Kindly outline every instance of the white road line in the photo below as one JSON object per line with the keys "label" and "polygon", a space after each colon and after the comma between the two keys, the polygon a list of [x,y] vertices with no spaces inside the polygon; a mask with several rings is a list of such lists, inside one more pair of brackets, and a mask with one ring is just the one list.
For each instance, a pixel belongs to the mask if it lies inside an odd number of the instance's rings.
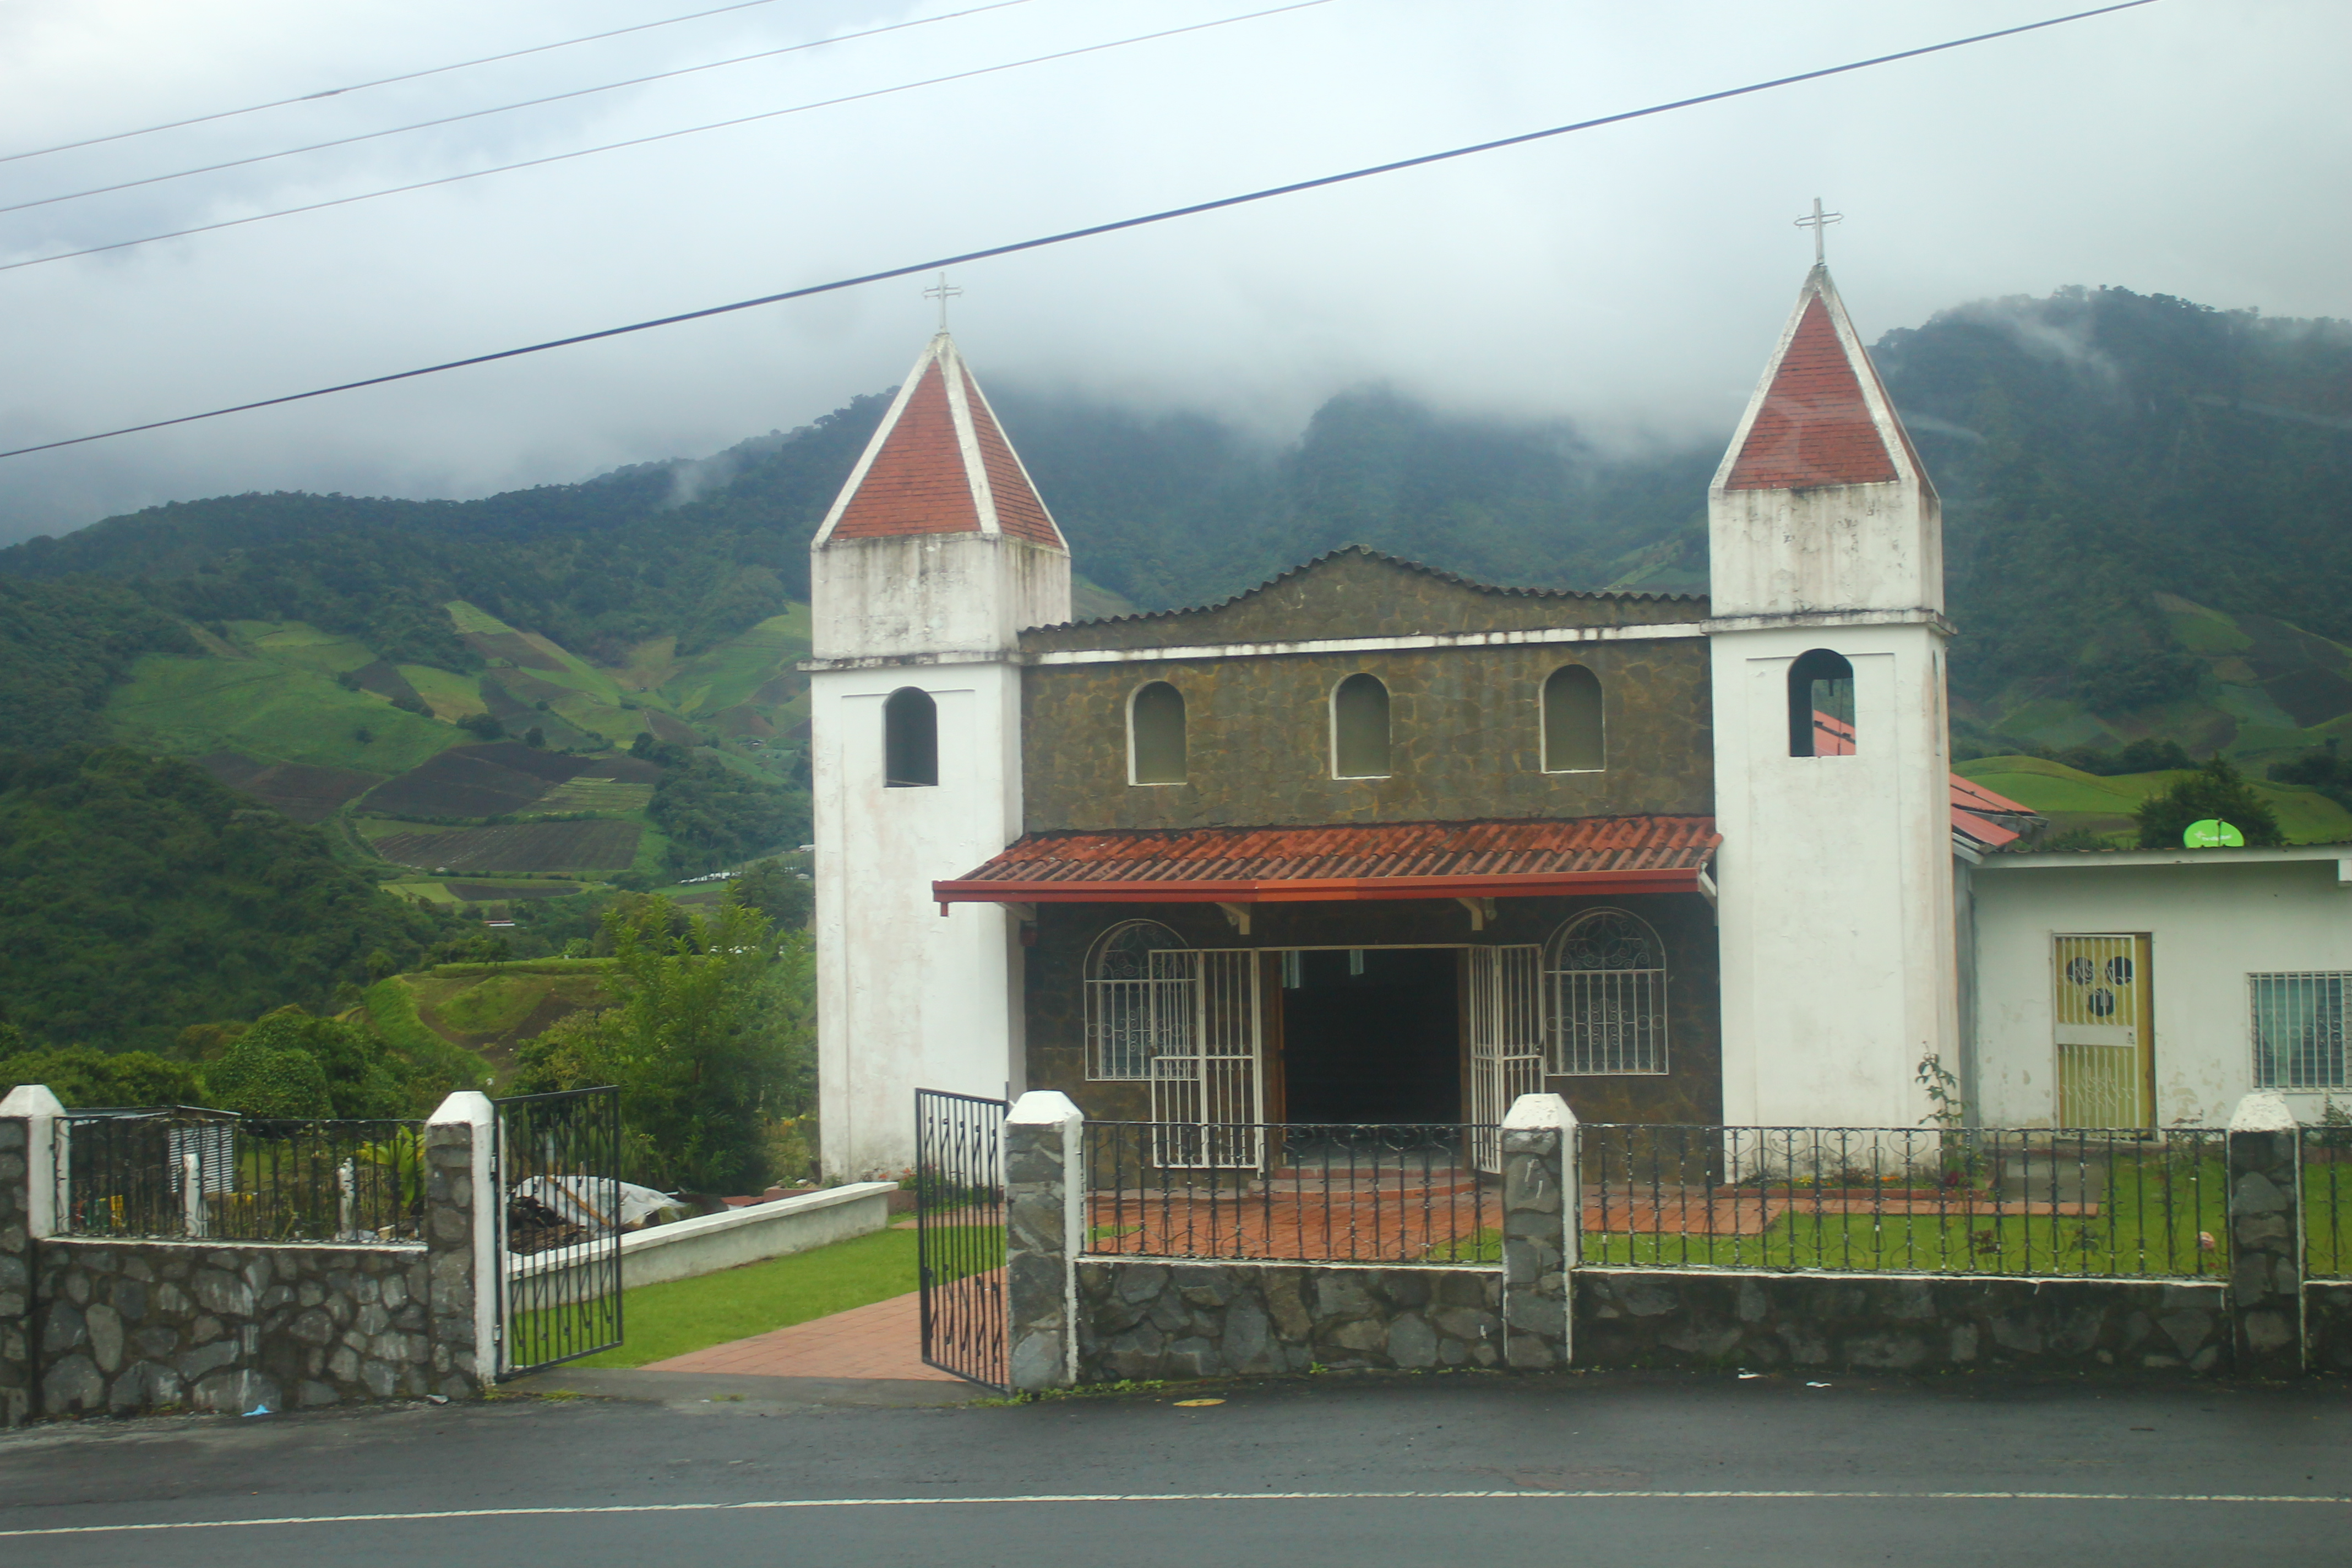
{"label": "white road line", "polygon": [[1131,1494],[1044,1494],[961,1497],[774,1500],[737,1502],[658,1503],[570,1508],[543,1506],[72,1526],[0,1530],[0,1539],[125,1532],[503,1518],[744,1511],[771,1510],[963,1507],[1020,1505],[1289,1501],[1296,1500],[1791,1500],[2041,1501],[2213,1504],[2320,1504],[2352,1507],[2352,1497],[2324,1495],[2087,1493],[2047,1491],[1901,1491],[1763,1489],[1660,1490],[1656,1489],[1321,1491]]}

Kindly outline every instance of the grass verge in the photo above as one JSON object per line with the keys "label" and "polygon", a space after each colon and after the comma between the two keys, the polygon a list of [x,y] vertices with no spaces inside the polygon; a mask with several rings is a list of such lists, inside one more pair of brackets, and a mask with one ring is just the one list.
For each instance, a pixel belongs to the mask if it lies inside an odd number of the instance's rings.
{"label": "grass verge", "polygon": [[906,1294],[918,1289],[917,1234],[911,1230],[888,1229],[807,1251],[695,1278],[642,1287],[623,1293],[625,1344],[572,1364],[590,1367],[635,1367]]}

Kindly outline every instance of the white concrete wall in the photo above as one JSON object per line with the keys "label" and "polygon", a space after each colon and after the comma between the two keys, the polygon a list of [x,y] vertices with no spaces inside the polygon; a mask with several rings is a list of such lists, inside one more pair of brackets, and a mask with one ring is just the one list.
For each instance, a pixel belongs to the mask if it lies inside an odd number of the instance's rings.
{"label": "white concrete wall", "polygon": [[[1718,858],[1725,1121],[1733,1124],[1914,1126],[1929,1108],[1915,1080],[1916,1064],[1929,1051],[1958,1070],[1957,998],[1942,637],[1927,624],[1867,626],[1791,626],[1712,635],[1717,820],[1725,841]],[[1851,756],[1792,758],[1788,753],[1787,672],[1795,657],[1816,647],[1842,653],[1853,666],[1858,751]]]}
{"label": "white concrete wall", "polygon": [[1939,507],[1933,495],[1908,482],[1892,482],[1803,490],[1727,490],[1717,492],[1710,509],[1710,613],[1720,617],[1858,608],[1941,610],[1944,601]]}
{"label": "white concrete wall", "polygon": [[1013,648],[1023,627],[1063,622],[1070,618],[1069,558],[1061,552],[1003,535],[958,533],[841,540],[828,543],[813,554],[813,652],[818,658],[861,658],[997,651]]}
{"label": "white concrete wall", "polygon": [[[812,755],[814,806],[820,1109],[824,1168],[838,1177],[896,1176],[913,1164],[913,1090],[925,1088],[994,1097],[1020,1088],[1020,951],[1014,922],[996,905],[954,905],[944,917],[929,894],[931,881],[961,876],[1002,849],[1020,834],[1019,669],[1004,663],[966,663],[819,671],[811,677]],[[928,788],[883,786],[883,700],[903,685],[929,692],[938,709],[940,784]]]}
{"label": "white concrete wall", "polygon": [[[2198,860],[2184,851],[2134,855],[1991,857],[1975,873],[1978,983],[1976,1046],[1979,1117],[1988,1126],[2048,1126],[2056,1115],[2053,938],[2060,933],[2148,933],[2158,1122],[2223,1125],[2237,1100],[2254,1088],[2248,973],[2352,970],[2352,887],[2340,883],[2336,850],[2320,848],[2296,859],[2240,859],[2224,850]],[[2316,1121],[2324,1096],[2315,1093],[2287,1095],[2299,1118]]]}
{"label": "white concrete wall", "polygon": [[[861,1182],[625,1234],[620,1241],[622,1282],[625,1289],[698,1276],[813,1248],[880,1230],[888,1224],[887,1199],[896,1184]],[[510,1282],[574,1267],[564,1251],[513,1258],[507,1265]]]}

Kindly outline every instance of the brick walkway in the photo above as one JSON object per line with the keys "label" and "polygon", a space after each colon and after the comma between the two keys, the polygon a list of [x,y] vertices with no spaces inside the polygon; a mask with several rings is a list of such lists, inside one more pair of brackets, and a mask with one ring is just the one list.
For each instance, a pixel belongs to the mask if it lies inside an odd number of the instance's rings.
{"label": "brick walkway", "polygon": [[919,1293],[911,1293],[803,1323],[649,1363],[645,1370],[839,1379],[959,1380],[923,1363],[920,1358]]}

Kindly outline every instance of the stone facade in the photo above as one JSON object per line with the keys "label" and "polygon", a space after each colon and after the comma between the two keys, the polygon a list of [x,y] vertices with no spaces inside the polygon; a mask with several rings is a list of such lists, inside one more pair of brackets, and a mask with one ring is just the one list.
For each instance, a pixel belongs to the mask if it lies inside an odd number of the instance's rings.
{"label": "stone facade", "polygon": [[1181,1379],[1232,1374],[1302,1373],[1314,1368],[1407,1370],[1500,1367],[1504,1363],[1501,1270],[1490,1268],[1397,1268],[1082,1258],[1077,1265],[1079,1382]]}
{"label": "stone facade", "polygon": [[41,1243],[38,1255],[40,1414],[52,1416],[181,1407],[243,1414],[263,1405],[274,1410],[436,1393],[427,1306],[430,1266],[425,1247],[204,1246],[54,1238]]}
{"label": "stone facade", "polygon": [[464,1121],[436,1118],[425,1130],[425,1237],[431,1253],[426,1298],[430,1317],[432,1391],[452,1397],[468,1396],[496,1371],[478,1365],[477,1305],[485,1238],[478,1236],[478,1227],[494,1223],[478,1200],[495,1196],[475,1192],[478,1128]]}
{"label": "stone facade", "polygon": [[[1150,1118],[1148,1085],[1133,1081],[1089,1081],[1087,1078],[1084,985],[1087,960],[1095,942],[1114,925],[1134,918],[1158,921],[1195,948],[1255,947],[1267,954],[1261,1000],[1265,1032],[1267,1120],[1283,1121],[1282,1000],[1275,955],[1286,947],[1541,943],[1575,914],[1600,906],[1636,912],[1658,932],[1668,955],[1668,1073],[1547,1079],[1543,1088],[1566,1099],[1580,1121],[1712,1124],[1721,1121],[1718,969],[1712,910],[1696,894],[1501,900],[1483,931],[1472,932],[1467,910],[1452,900],[1404,900],[1334,904],[1263,904],[1253,909],[1251,935],[1241,937],[1214,906],[1040,904],[1034,945],[1024,952],[1024,997],[1027,1082],[1066,1093],[1090,1117],[1137,1121]],[[1465,1112],[1466,1092],[1455,1105],[1432,1107],[1426,1119],[1442,1121]],[[1459,1037],[1437,1044],[1467,1070]]]}
{"label": "stone facade", "polygon": [[1995,1370],[2073,1373],[2105,1369],[2212,1372],[2231,1370],[2231,1321],[2227,1289],[2216,1283],[1780,1274],[1584,1268],[1574,1279],[1575,1364],[1589,1367],[1740,1368],[1758,1371],[1919,1373]]}
{"label": "stone facade", "polygon": [[[1034,666],[1023,671],[1024,830],[1198,827],[1712,813],[1711,707],[1706,642],[1696,636],[1566,643]],[[1485,589],[1365,552],[1341,552],[1223,607],[1024,632],[1024,648],[1184,647],[1243,641],[1697,621],[1704,603],[1635,595],[1555,595]],[[1607,766],[1593,772],[1543,771],[1540,696],[1548,676],[1568,663],[1590,668],[1602,686]],[[1386,778],[1332,778],[1328,701],[1338,682],[1360,670],[1379,677],[1390,692],[1391,768]],[[1186,698],[1187,779],[1179,785],[1129,784],[1127,704],[1138,685],[1168,680]]]}

